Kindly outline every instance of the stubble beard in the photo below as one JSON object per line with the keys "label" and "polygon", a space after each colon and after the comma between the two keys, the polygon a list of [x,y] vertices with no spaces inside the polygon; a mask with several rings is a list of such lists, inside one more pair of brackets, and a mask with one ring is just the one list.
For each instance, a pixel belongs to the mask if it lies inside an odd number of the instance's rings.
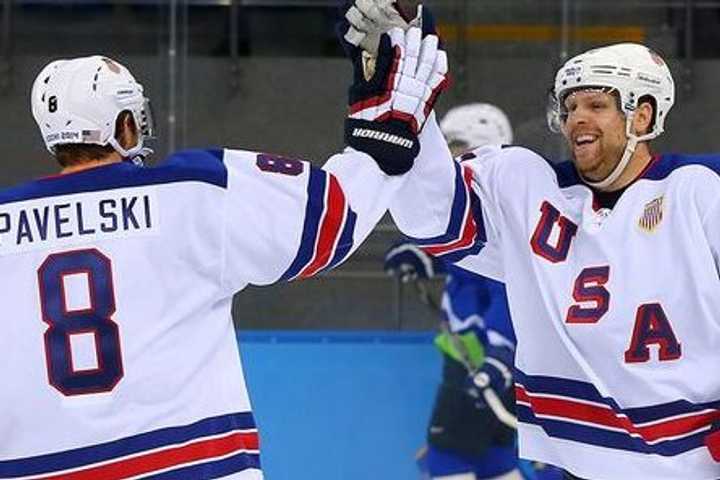
{"label": "stubble beard", "polygon": [[623,155],[626,144],[615,148],[609,148],[601,144],[593,147],[593,152],[585,152],[578,158],[571,146],[572,160],[577,170],[583,178],[595,182],[599,182],[607,178],[614,170]]}

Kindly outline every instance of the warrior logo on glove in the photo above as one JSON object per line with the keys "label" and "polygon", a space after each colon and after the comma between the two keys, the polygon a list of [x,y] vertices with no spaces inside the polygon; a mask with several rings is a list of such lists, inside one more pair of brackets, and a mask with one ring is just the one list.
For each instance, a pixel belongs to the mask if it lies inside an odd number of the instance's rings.
{"label": "warrior logo on glove", "polygon": [[373,157],[384,172],[390,175],[403,174],[410,169],[419,151],[418,136],[439,95],[447,85],[447,54],[438,48],[439,40],[436,35],[428,35],[423,40],[420,28],[411,28],[406,32],[399,27],[381,36],[374,76],[366,80],[358,59],[354,57],[355,81],[350,90],[350,114],[346,122],[345,136],[347,144]]}

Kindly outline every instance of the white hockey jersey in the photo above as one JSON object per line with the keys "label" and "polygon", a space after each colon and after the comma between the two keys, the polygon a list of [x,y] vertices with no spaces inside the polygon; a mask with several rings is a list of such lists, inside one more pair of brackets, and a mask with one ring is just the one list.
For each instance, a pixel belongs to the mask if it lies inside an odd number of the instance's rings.
{"label": "white hockey jersey", "polygon": [[232,295],[249,284],[261,285],[312,275],[339,264],[360,244],[381,217],[401,179],[386,177],[368,156],[349,150],[330,159],[323,170],[296,160],[243,151],[199,150],[177,153],[158,166],[143,168],[126,162],[34,181],[0,192],[0,301],[5,311],[0,346],[0,478],[87,480],[137,479],[261,478],[258,435],[243,377],[231,316]]}
{"label": "white hockey jersey", "polygon": [[411,176],[390,208],[397,225],[430,252],[456,261],[463,268],[505,282],[517,341],[515,378],[521,457],[557,465],[582,478],[594,480],[642,479],[647,480],[715,480],[720,478],[720,467],[704,444],[720,418],[720,258],[720,156],[658,156],[610,209],[599,208],[592,191],[579,180],[572,163],[553,167],[535,153],[522,148],[484,147],[451,163],[434,124],[424,130],[421,155]]}

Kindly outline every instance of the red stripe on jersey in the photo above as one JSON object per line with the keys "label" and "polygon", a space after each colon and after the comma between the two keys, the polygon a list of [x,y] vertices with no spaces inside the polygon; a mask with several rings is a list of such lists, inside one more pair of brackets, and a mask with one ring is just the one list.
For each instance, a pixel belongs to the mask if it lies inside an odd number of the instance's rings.
{"label": "red stripe on jersey", "polygon": [[190,444],[168,448],[97,466],[86,467],[81,470],[34,478],[34,480],[120,480],[139,475],[148,474],[169,468],[178,467],[188,463],[207,460],[246,450],[258,450],[259,446],[258,432],[234,432],[228,435],[221,437],[198,441]]}
{"label": "red stripe on jersey", "polygon": [[337,180],[334,175],[328,173],[328,193],[326,203],[326,211],[321,223],[317,239],[314,258],[303,271],[298,275],[302,278],[310,277],[328,265],[331,260],[338,241],[344,220],[346,216],[346,203],[345,196]]}
{"label": "red stripe on jersey", "polygon": [[623,430],[632,435],[641,437],[645,442],[654,442],[659,440],[688,435],[710,425],[720,419],[720,411],[700,412],[673,419],[657,420],[649,424],[639,426],[634,424],[626,416],[617,413],[608,406],[595,405],[567,399],[538,396],[527,393],[522,386],[516,386],[516,399],[520,402],[529,403],[532,411],[537,415],[563,418],[569,421],[576,421],[595,424],[599,426]]}
{"label": "red stripe on jersey", "polygon": [[530,398],[527,393],[525,389],[520,385],[516,384],[515,387],[515,392],[516,402],[529,403],[530,403]]}
{"label": "red stripe on jersey", "polygon": [[463,166],[463,177],[465,182],[467,199],[466,206],[464,224],[461,237],[457,240],[453,242],[441,245],[429,246],[423,246],[421,249],[430,255],[440,255],[471,246],[477,234],[477,227],[472,214],[472,205],[469,193],[471,188],[472,172],[469,168]]}

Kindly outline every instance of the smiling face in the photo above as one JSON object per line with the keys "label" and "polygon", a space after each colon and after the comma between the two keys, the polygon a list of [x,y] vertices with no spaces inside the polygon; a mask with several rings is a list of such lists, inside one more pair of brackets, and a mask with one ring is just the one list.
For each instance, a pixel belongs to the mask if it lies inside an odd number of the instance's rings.
{"label": "smiling face", "polygon": [[579,173],[585,178],[591,181],[600,181],[608,177],[622,157],[627,142],[626,131],[626,118],[619,108],[617,98],[614,93],[596,89],[575,91],[564,99],[563,112],[562,131],[572,155],[573,161]]}

